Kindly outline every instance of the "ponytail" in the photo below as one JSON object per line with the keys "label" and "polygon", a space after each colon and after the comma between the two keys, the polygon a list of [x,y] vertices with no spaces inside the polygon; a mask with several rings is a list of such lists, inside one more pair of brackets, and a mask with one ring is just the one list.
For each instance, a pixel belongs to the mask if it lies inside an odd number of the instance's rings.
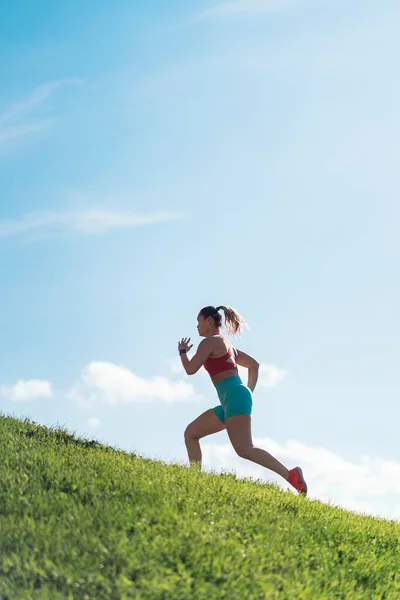
{"label": "ponytail", "polygon": [[246,324],[244,320],[240,314],[236,310],[231,307],[222,305],[216,308],[217,311],[222,310],[225,316],[225,320],[224,324],[228,335],[240,335],[243,331],[243,329]]}

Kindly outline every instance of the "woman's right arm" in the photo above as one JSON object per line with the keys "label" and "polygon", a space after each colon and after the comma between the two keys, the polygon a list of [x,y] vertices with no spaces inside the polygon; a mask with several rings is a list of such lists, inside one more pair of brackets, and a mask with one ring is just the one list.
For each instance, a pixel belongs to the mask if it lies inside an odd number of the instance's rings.
{"label": "woman's right arm", "polygon": [[238,365],[248,368],[248,382],[247,387],[253,392],[256,386],[258,380],[259,368],[259,364],[254,358],[247,354],[239,350],[235,349],[236,351],[236,356],[235,360]]}

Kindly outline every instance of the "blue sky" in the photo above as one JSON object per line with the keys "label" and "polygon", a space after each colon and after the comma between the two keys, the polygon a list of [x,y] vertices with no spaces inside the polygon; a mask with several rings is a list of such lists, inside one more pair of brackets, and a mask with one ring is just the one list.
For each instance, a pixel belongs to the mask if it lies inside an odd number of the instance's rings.
{"label": "blue sky", "polygon": [[[399,160],[398,155],[400,83],[397,76],[399,7],[398,2],[286,0],[132,2],[41,2],[15,1],[0,8],[0,317],[2,330],[0,389],[2,411],[50,425],[59,423],[74,431],[146,456],[186,462],[183,429],[197,415],[218,402],[207,376],[186,377],[176,361],[177,339],[196,334],[196,312],[206,304],[230,304],[242,313],[251,328],[234,344],[256,357],[265,369],[254,399],[253,434],[259,444],[274,451],[288,466],[303,465],[312,496],[355,509],[400,519],[400,458],[398,445],[400,332],[399,239]],[[204,442],[205,468],[233,468],[239,473],[279,480],[233,455],[224,432]]]}

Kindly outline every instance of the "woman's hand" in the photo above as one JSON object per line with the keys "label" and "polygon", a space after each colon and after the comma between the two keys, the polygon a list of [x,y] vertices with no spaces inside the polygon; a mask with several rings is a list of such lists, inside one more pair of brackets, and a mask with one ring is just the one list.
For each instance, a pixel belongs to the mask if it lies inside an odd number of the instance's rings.
{"label": "woman's hand", "polygon": [[188,353],[193,346],[193,344],[189,345],[190,339],[192,338],[182,338],[182,339],[178,344],[178,351],[182,350],[186,350]]}

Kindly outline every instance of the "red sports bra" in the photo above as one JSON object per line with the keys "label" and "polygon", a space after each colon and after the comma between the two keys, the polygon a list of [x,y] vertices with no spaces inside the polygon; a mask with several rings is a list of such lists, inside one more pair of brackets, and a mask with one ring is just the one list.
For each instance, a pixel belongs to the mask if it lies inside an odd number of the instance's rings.
{"label": "red sports bra", "polygon": [[234,353],[231,348],[226,354],[221,357],[215,358],[209,358],[205,361],[204,366],[208,373],[212,377],[222,372],[230,370],[234,370],[239,371],[235,359]]}

